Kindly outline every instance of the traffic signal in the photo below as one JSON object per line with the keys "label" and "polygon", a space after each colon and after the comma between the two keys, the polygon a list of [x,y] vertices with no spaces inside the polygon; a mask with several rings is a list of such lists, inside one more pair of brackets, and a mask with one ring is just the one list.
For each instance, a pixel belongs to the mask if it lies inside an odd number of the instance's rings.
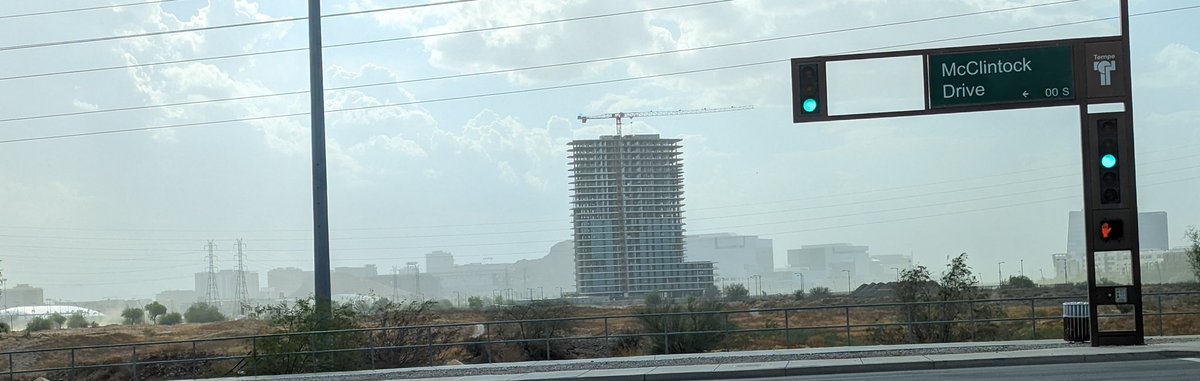
{"label": "traffic signal", "polygon": [[823,85],[824,79],[823,66],[821,62],[797,62],[793,61],[793,106],[794,122],[799,122],[821,118],[827,115],[825,102]]}
{"label": "traffic signal", "polygon": [[1122,220],[1116,219],[1112,220],[1102,220],[1099,227],[1099,237],[1105,242],[1122,240],[1124,233],[1124,225]]}
{"label": "traffic signal", "polygon": [[1096,120],[1097,151],[1096,153],[1099,165],[1099,204],[1104,205],[1121,204],[1122,196],[1120,166],[1122,158],[1119,151],[1120,137],[1119,122],[1117,118],[1102,118]]}

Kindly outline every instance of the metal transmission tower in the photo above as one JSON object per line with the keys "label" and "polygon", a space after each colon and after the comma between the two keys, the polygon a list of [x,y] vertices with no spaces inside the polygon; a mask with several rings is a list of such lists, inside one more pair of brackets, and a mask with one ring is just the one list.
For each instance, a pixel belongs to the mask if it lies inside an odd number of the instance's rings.
{"label": "metal transmission tower", "polygon": [[208,253],[206,258],[208,266],[207,269],[207,273],[206,302],[210,305],[215,305],[219,297],[217,285],[215,266],[215,256],[214,251],[216,247],[215,243],[210,240],[206,246]]}
{"label": "metal transmission tower", "polygon": [[[635,152],[639,149],[630,146],[623,134],[622,128],[623,120],[635,118],[684,115],[749,110],[754,106],[735,106],[724,108],[706,108],[698,109],[662,111],[618,112],[587,116],[583,115],[577,117],[583,124],[592,119],[615,119],[616,133],[614,144],[610,152],[615,153],[614,158],[602,153],[603,159],[612,159],[611,176],[616,189],[613,195],[615,207],[615,224],[616,256],[618,268],[619,293],[624,297],[630,297],[629,262],[628,234],[626,230],[626,197],[624,188],[628,185],[625,179],[625,160],[626,154],[634,155],[635,159],[641,157],[644,153]],[[576,237],[581,236],[577,230]],[[629,183],[637,183],[636,179]],[[633,233],[634,238],[639,233]]]}
{"label": "metal transmission tower", "polygon": [[683,115],[735,111],[739,111],[753,109],[753,106],[734,106],[726,108],[708,108],[684,110],[662,111],[621,112],[601,114],[589,116],[580,115],[578,118],[582,123],[586,123],[589,119],[615,119],[616,124],[617,136],[622,136],[622,120],[635,118],[664,116]]}
{"label": "metal transmission tower", "polygon": [[237,277],[234,296],[239,306],[240,313],[244,315],[249,304],[248,292],[245,272],[245,255],[243,251],[244,243],[243,239],[237,239],[235,245],[237,249]]}

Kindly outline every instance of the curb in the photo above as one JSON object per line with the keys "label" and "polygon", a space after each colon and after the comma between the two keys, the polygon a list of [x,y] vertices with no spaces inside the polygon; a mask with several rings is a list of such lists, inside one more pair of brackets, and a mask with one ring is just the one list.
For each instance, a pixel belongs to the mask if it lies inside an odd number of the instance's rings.
{"label": "curb", "polygon": [[[1086,354],[1044,355],[1029,354],[1017,356],[1008,356],[1004,353],[995,353],[999,357],[984,359],[938,359],[957,355],[909,356],[853,359],[785,361],[769,363],[757,363],[597,370],[571,374],[546,375],[540,378],[537,374],[527,374],[511,378],[550,381],[582,380],[593,381],[660,381],[762,378],[882,372],[1036,365],[1159,360],[1200,356],[1200,351],[1163,350],[1159,351],[1147,351]],[[468,376],[459,380],[493,379],[497,376]],[[805,364],[803,362],[818,362],[822,364]]]}

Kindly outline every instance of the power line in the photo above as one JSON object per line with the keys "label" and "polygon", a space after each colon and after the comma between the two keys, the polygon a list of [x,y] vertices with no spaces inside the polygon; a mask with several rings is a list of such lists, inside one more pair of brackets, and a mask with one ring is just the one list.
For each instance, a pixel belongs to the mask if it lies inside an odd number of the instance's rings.
{"label": "power line", "polygon": [[[942,16],[833,30],[698,47],[585,60],[452,75],[393,81],[327,88],[326,91],[340,91],[361,88],[461,78],[576,65],[711,49],[821,35],[932,21],[1035,7],[1061,4],[1079,0],[1065,0],[1057,2]],[[692,74],[705,71],[722,70],[741,67],[783,62],[788,60],[775,60],[766,62],[729,66],[698,71],[681,72],[587,83],[518,90],[488,94],[445,98],[329,111],[334,112],[460,100],[490,96],[511,95],[530,92],[551,90],[563,88],[654,78],[661,76]],[[0,119],[0,122],[9,122],[104,113],[201,104],[229,101],[306,94],[308,90],[298,90],[289,92],[248,96],[129,107],[101,110],[82,111],[34,116]],[[472,32],[497,28],[487,28],[475,30],[443,33],[448,34]],[[891,46],[896,47],[942,41],[937,40],[910,44]],[[674,7],[705,5],[715,2],[707,2]],[[258,52],[234,55],[239,57],[259,54]],[[32,77],[30,76],[0,78],[0,80]],[[616,13],[623,14],[648,11],[647,10]],[[405,37],[406,38],[420,38],[434,35]],[[285,49],[289,52],[307,49]],[[889,47],[866,49],[875,51]],[[971,38],[977,35],[952,39]],[[116,67],[144,66],[149,64]],[[93,71],[89,69],[75,72]],[[184,60],[195,61],[204,59]]]}
{"label": "power line", "polygon": [[[723,47],[848,31],[859,30],[972,15],[997,12],[1036,6],[1054,5],[1078,0],[1066,0],[1059,2],[1033,5],[906,21],[781,37],[707,46],[605,58],[463,74],[396,81],[390,81],[330,88],[326,91],[334,91],[435,80],[439,80],[574,65]],[[355,111],[430,103],[519,94],[585,86],[649,79],[739,68],[785,62],[790,59],[783,59],[678,72],[536,88],[395,103],[332,110],[328,112]],[[154,105],[137,106],[113,109],[85,111],[1,119],[0,122],[8,122],[103,113],[200,104],[281,96],[307,94],[306,89],[290,92]],[[839,54],[862,52],[989,36],[1118,19],[1115,17],[1095,19],[955,37],[848,51]],[[73,134],[48,137],[43,139],[65,138],[100,134],[142,131],[146,129],[125,129],[98,133]],[[1132,14],[1131,16],[1141,16],[1199,8],[1200,5]],[[243,118],[210,122],[210,124],[244,121]],[[0,141],[2,143],[29,141],[24,139]],[[172,126],[148,127],[148,129],[174,128]],[[29,77],[28,76],[4,78],[0,80]],[[233,55],[236,56],[254,55],[259,53]],[[289,49],[285,51],[298,51],[306,49]],[[292,114],[274,117],[296,116]],[[256,119],[273,118],[269,116]],[[189,124],[176,127],[193,126]]]}
{"label": "power line", "polygon": [[[420,35],[347,43],[324,45],[323,48],[334,48],[358,45],[413,39],[497,30],[509,28],[532,26],[623,15],[638,13],[643,13],[726,2],[731,0],[712,1],[638,10],[586,16],[504,26]],[[308,51],[307,47],[275,50],[196,58],[145,63],[53,72],[4,77],[0,77],[1,81],[93,72],[185,63],[245,57],[293,52]]]}
{"label": "power line", "polygon": [[[902,25],[1008,11],[1074,2],[1079,0],[1066,0],[1058,2],[1022,6],[1007,8],[910,20],[816,32],[714,45],[584,60],[470,73],[374,83],[327,88],[326,91],[340,91],[361,88],[462,78],[577,65],[703,50],[729,47],[790,39]],[[307,94],[307,89],[282,93],[196,101],[101,110],[82,111],[35,116],[0,119],[0,122],[8,122],[103,113],[189,105],[290,95]],[[715,1],[641,10],[516,25],[395,38],[325,46],[335,47],[430,37],[454,34],[475,32],[603,17],[719,3],[731,0]],[[275,52],[238,54],[225,57],[241,57]],[[42,75],[27,75],[0,79],[29,78]],[[141,64],[115,67],[122,68],[146,66],[150,64]],[[276,52],[293,52],[307,49],[284,49]],[[111,69],[109,68],[71,71],[84,72]],[[201,61],[205,59],[192,59],[185,62]]]}
{"label": "power line", "polygon": [[[124,35],[99,37],[19,45],[0,47],[0,52],[69,45],[147,37],[151,37],[183,33],[198,32],[254,26],[274,24],[306,20],[308,16],[302,17],[292,17],[222,25],[191,28]],[[325,15],[321,17],[335,17],[368,13],[420,8],[469,2],[479,0],[451,0],[440,2],[400,6],[361,11],[357,11]]]}
{"label": "power line", "polygon": [[212,121],[178,124],[111,130],[87,132],[66,134],[38,137],[0,140],[0,144],[58,139],[115,134],[131,132],[149,131],[190,127],[219,124],[286,118],[291,117],[306,116],[310,114],[306,112],[302,113],[296,113],[255,117],[229,119]]}
{"label": "power line", "polygon": [[158,4],[178,1],[180,0],[151,0],[142,2],[119,4],[69,9],[49,11],[44,11],[10,15],[6,15],[0,16],[0,20],[6,19],[57,14],[61,14],[97,10],[118,8],[142,5]]}

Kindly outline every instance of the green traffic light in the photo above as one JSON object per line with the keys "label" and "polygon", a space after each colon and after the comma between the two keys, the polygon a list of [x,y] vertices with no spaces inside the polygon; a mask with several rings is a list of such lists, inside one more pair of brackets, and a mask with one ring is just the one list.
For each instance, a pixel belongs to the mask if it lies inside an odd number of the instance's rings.
{"label": "green traffic light", "polygon": [[804,111],[809,113],[814,112],[817,108],[817,101],[813,98],[808,98],[803,101],[802,106]]}
{"label": "green traffic light", "polygon": [[1109,169],[1113,168],[1117,164],[1117,160],[1115,156],[1111,154],[1105,154],[1101,159],[1100,163],[1104,168]]}

